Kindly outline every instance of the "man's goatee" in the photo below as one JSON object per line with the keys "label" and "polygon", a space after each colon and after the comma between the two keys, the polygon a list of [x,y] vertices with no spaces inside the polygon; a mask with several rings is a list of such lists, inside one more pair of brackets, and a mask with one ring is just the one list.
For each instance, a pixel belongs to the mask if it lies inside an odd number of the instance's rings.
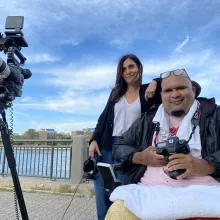
{"label": "man's goatee", "polygon": [[184,110],[178,110],[176,111],[171,111],[171,115],[176,117],[180,117],[184,115],[185,111],[184,113]]}

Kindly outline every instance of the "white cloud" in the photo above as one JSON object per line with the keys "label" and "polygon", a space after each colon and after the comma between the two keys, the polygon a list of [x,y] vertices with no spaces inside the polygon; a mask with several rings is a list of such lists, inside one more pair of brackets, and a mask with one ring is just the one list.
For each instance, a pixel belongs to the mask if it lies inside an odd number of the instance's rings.
{"label": "white cloud", "polygon": [[87,92],[77,92],[73,90],[69,90],[64,92],[64,91],[60,92],[56,97],[48,97],[43,100],[36,102],[25,102],[27,103],[17,102],[15,103],[16,108],[35,109],[41,109],[65,113],[79,114],[90,115],[100,114],[106,104],[108,98],[110,93],[109,92],[105,92],[98,94],[95,93],[91,91]]}
{"label": "white cloud", "polygon": [[[104,66],[94,67],[94,66],[89,70],[85,69],[71,70],[71,68],[65,70],[65,77],[63,74],[63,69],[57,67],[53,70],[51,75],[49,69],[45,76],[49,75],[48,79],[44,83],[57,86],[59,92],[56,96],[47,97],[39,101],[28,101],[24,103],[20,102],[16,102],[16,106],[29,109],[44,109],[59,112],[78,114],[92,115],[99,114],[104,108],[110,93],[110,86],[114,84],[115,78],[115,67],[111,66]],[[220,78],[220,72],[219,57],[214,54],[210,49],[196,53],[191,53],[172,56],[167,59],[144,61],[144,76],[145,80],[144,83],[151,81],[155,77],[159,77],[160,72],[171,70],[178,68],[186,68],[191,78],[201,83],[202,89],[202,94],[205,96],[209,96],[213,95],[218,98],[220,95],[220,91],[218,91]],[[211,80],[207,80],[207,76],[212,76]]]}
{"label": "white cloud", "polygon": [[51,62],[55,62],[60,60],[60,59],[54,56],[47,53],[41,53],[43,54],[38,54],[28,55],[28,62],[31,63],[38,63]]}
{"label": "white cloud", "polygon": [[160,59],[156,59],[147,61],[144,61],[143,65],[145,74],[151,74],[159,76],[160,73],[178,68],[184,68],[188,69],[199,68],[210,69],[208,68],[212,67],[213,63],[217,64],[218,63],[218,59],[215,55],[212,50],[203,50],[201,51],[192,53],[178,54],[172,54],[171,56]]}
{"label": "white cloud", "polygon": [[[30,2],[26,0],[13,0],[8,3],[8,0],[2,0],[0,8],[1,12],[0,18],[3,22],[5,16],[17,14],[25,16],[25,34],[31,41],[36,40],[41,47],[42,39],[48,43],[52,41],[64,43],[69,43],[72,45],[76,45],[84,41],[90,37],[98,36],[108,41],[109,43],[122,46],[124,44],[126,45],[136,40],[161,40],[161,38],[170,38],[167,36],[171,33],[175,35],[182,33],[182,25],[190,22],[191,30],[198,29],[205,25],[209,26],[215,19],[218,21],[220,20],[218,15],[219,1],[196,1],[186,0],[180,3],[177,1],[167,0],[159,1],[151,0],[147,1],[139,0],[134,1],[106,0],[82,0],[78,1],[74,0],[59,0],[55,1],[49,0],[45,0],[43,4],[37,0],[32,0],[30,8]],[[201,19],[201,13],[204,13],[208,19]]]}
{"label": "white cloud", "polygon": [[75,65],[72,63],[64,67],[56,66],[52,68],[46,69],[37,68],[39,69],[33,69],[32,72],[39,72],[45,74],[42,83],[46,83],[47,85],[54,86],[61,88],[79,90],[98,90],[103,88],[108,89],[114,86],[115,82],[116,75],[116,71],[117,65],[103,65],[99,64],[95,65],[93,64],[85,66],[80,66],[77,64]]}
{"label": "white cloud", "polygon": [[34,98],[30,96],[25,96],[27,97],[22,97],[20,100],[20,102],[25,102],[23,103],[28,102],[33,102],[35,99]]}
{"label": "white cloud", "polygon": [[78,41],[74,39],[69,39],[71,40],[67,39],[65,40],[61,40],[60,43],[62,45],[69,45],[76,46],[80,44],[80,41]]}
{"label": "white cloud", "polygon": [[186,46],[189,41],[190,38],[188,34],[187,33],[186,39],[179,44],[174,50],[174,53],[178,52],[182,52],[183,47]]}
{"label": "white cloud", "polygon": [[[80,64],[71,63],[65,67],[65,75],[63,66],[54,66],[53,68],[43,69],[44,68],[33,69],[32,72],[39,72],[44,75],[42,83],[51,86],[55,86],[60,89],[69,89],[83,91],[87,91],[105,89],[109,89],[113,87],[115,83],[116,73],[117,64],[102,64],[98,63],[94,65],[87,64],[87,67]],[[159,73],[170,70],[177,68],[185,68],[191,71],[191,69],[203,69],[209,71],[209,69],[218,64],[218,56],[216,57],[212,50],[204,50],[199,52],[191,53],[186,53],[174,54],[169,57],[157,59],[147,60],[143,60],[144,71],[144,75],[149,81],[153,77],[159,77]],[[93,62],[90,63],[96,63],[95,61]]]}
{"label": "white cloud", "polygon": [[97,121],[80,121],[70,122],[56,123],[52,123],[47,121],[41,122],[32,121],[31,123],[32,127],[33,127],[37,130],[39,130],[43,128],[53,128],[58,132],[64,132],[68,133],[75,130],[81,130],[85,128],[92,128],[96,126]]}
{"label": "white cloud", "polygon": [[201,95],[206,97],[216,97],[216,100],[220,100],[220,92],[219,88],[220,74],[220,68],[219,61],[220,57],[211,50],[205,50],[195,53],[182,53],[178,55],[176,54],[171,56],[167,59],[159,60],[153,60],[144,62],[144,68],[147,73],[151,73],[154,76],[159,76],[160,73],[171,70],[179,68],[185,68],[192,80],[194,80],[200,83],[202,87],[202,91]]}

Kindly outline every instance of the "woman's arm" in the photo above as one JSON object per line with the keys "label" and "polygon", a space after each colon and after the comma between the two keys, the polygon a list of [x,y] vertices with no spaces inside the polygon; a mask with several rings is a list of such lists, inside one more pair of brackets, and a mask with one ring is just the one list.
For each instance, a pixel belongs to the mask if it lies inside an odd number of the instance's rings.
{"label": "woman's arm", "polygon": [[156,78],[152,80],[152,81],[147,87],[145,91],[145,98],[148,103],[150,106],[150,107],[155,104],[160,104],[162,103],[161,96],[161,78]]}

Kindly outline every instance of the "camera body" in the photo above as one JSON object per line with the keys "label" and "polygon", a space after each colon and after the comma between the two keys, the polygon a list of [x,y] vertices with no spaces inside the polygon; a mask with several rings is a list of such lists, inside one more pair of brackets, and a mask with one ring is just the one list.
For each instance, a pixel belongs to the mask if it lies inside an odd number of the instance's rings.
{"label": "camera body", "polygon": [[[156,153],[162,155],[166,157],[168,157],[173,154],[179,154],[177,153],[185,154],[189,154],[190,152],[190,148],[186,140],[182,139],[181,141],[177,136],[170,136],[172,137],[168,137],[168,139],[164,142],[160,142],[156,144]],[[176,179],[177,177],[185,172],[185,169],[181,169],[179,170],[169,171],[168,174],[172,179]]]}

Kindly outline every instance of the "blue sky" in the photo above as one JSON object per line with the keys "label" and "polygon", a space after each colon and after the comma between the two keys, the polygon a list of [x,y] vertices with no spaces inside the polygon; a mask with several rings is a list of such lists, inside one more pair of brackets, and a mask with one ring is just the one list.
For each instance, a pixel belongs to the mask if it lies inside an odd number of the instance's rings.
{"label": "blue sky", "polygon": [[[176,68],[186,68],[192,79],[198,81],[202,87],[201,96],[215,97],[217,102],[220,103],[220,91],[219,87],[220,77],[220,52],[219,48],[220,38],[220,0],[126,0],[122,1],[118,0],[46,0],[42,1],[36,0],[1,0],[0,11],[0,31],[4,32],[5,18],[9,15],[21,15],[25,17],[23,33],[30,47],[22,49],[22,53],[27,59],[25,67],[32,71],[32,77],[24,82],[23,95],[14,101],[14,132],[21,133],[30,128],[38,129],[45,128],[53,128],[59,131],[67,132],[78,129],[95,127],[98,118],[104,108],[115,79],[117,63],[120,57],[126,53],[134,53],[140,58],[144,66],[144,75],[143,82],[148,83],[162,72]],[[7,113],[9,119],[9,111]]]}

